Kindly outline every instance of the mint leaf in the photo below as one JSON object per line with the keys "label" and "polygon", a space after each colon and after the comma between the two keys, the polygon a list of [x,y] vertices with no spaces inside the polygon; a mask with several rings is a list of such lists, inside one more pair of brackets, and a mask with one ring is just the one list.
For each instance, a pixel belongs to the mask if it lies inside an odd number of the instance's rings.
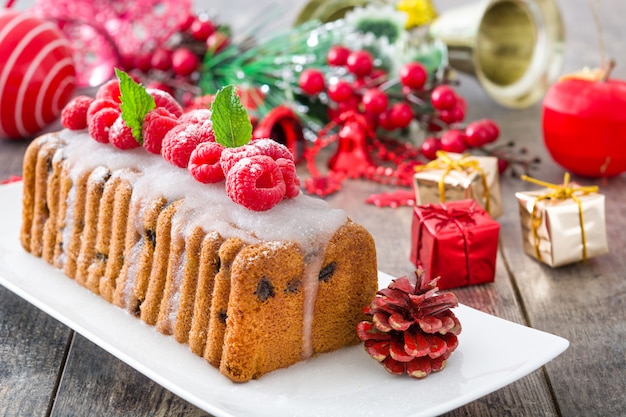
{"label": "mint leaf", "polygon": [[247,113],[240,100],[233,85],[229,85],[220,89],[216,95],[211,108],[211,121],[215,135],[216,141],[226,147],[237,147],[245,145],[250,141],[252,134],[252,126]]}
{"label": "mint leaf", "polygon": [[143,86],[137,83],[125,72],[118,69],[114,69],[120,83],[121,101],[121,114],[122,118],[131,129],[133,137],[141,144],[143,143],[142,134],[142,124],[145,116],[148,112],[156,107],[155,100],[146,90]]}

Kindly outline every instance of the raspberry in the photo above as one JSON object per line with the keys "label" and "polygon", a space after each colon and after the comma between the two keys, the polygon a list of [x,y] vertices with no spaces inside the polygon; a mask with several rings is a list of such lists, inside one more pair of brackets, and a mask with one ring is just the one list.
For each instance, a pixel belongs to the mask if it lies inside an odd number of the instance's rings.
{"label": "raspberry", "polygon": [[225,176],[220,164],[220,157],[224,148],[222,145],[216,142],[203,142],[196,147],[191,154],[188,165],[188,169],[192,176],[198,181],[204,183],[214,183],[219,182],[225,179]]}
{"label": "raspberry", "polygon": [[94,140],[101,143],[109,143],[109,130],[120,114],[119,109],[109,108],[103,108],[91,117],[87,119],[89,133]]}
{"label": "raspberry", "polygon": [[133,137],[131,128],[126,125],[120,114],[111,127],[109,131],[109,141],[117,148],[123,150],[132,149],[140,146],[140,143]]}
{"label": "raspberry", "polygon": [[261,149],[248,144],[240,147],[228,148],[224,149],[221,159],[221,166],[225,174],[227,175],[234,165],[242,159],[253,156],[262,154]]}
{"label": "raspberry", "polygon": [[285,146],[271,139],[258,139],[251,142],[249,144],[261,150],[261,154],[269,156],[276,160],[280,158],[290,159],[288,160],[294,161],[293,155],[289,149]]}
{"label": "raspberry", "polygon": [[181,168],[187,168],[191,154],[198,144],[205,142],[215,142],[215,138],[209,121],[202,124],[180,124],[172,128],[165,136],[162,143],[161,154],[167,161]]}
{"label": "raspberry", "polygon": [[62,111],[61,116],[61,124],[66,128],[73,130],[79,130],[87,128],[87,111],[90,105],[93,101],[93,98],[86,96],[77,96],[66,105]]}
{"label": "raspberry", "polygon": [[143,147],[149,152],[155,154],[160,154],[161,152],[163,139],[167,133],[179,123],[177,118],[166,109],[161,107],[157,107],[146,114],[142,126]]}
{"label": "raspberry", "polygon": [[180,122],[189,123],[201,123],[210,120],[211,116],[211,110],[204,108],[202,109],[193,109],[185,113],[180,116]]}
{"label": "raspberry", "polygon": [[107,99],[115,101],[119,104],[121,101],[121,96],[119,82],[116,78],[108,81],[99,88],[96,94],[96,99]]}
{"label": "raspberry", "polygon": [[277,158],[276,162],[283,176],[284,181],[286,186],[285,198],[294,198],[300,194],[300,181],[297,175],[295,165],[293,161],[288,159],[282,158]]}
{"label": "raspberry", "polygon": [[91,118],[99,111],[104,108],[110,108],[118,110],[120,109],[120,104],[110,99],[99,99],[95,98],[89,106],[87,112],[87,121]]}
{"label": "raspberry", "polygon": [[226,174],[237,162],[243,158],[258,155],[264,155],[269,156],[275,160],[283,158],[294,161],[293,155],[287,147],[271,139],[256,139],[243,146],[234,148],[226,148],[222,156],[222,168]]}
{"label": "raspberry", "polygon": [[226,180],[226,190],[229,197],[236,203],[240,204],[249,209],[255,211],[266,211],[278,204],[284,198],[286,191],[286,186],[278,164],[271,157],[264,155],[255,155],[248,158],[244,158],[235,164],[227,175]]}
{"label": "raspberry", "polygon": [[171,113],[177,118],[181,116],[183,112],[181,105],[168,93],[162,90],[158,89],[153,89],[149,88],[145,90],[153,97],[155,101],[156,107],[162,107],[166,109]]}

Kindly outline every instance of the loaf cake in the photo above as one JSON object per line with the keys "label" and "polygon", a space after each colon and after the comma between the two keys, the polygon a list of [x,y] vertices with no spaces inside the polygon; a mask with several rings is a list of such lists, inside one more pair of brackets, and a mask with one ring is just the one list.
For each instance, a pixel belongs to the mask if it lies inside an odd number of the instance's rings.
{"label": "loaf cake", "polygon": [[223,182],[204,184],[195,180],[189,172],[140,147],[124,150],[93,140],[92,129],[79,126],[46,134],[32,141],[26,152],[23,169],[23,221],[20,241],[27,251],[60,269],[79,284],[180,342],[188,344],[192,352],[203,357],[231,380],[241,382],[257,378],[271,371],[286,367],[320,353],[359,343],[355,327],[363,317],[363,307],[370,303],[377,290],[376,252],[372,237],[363,227],[351,221],[342,210],[331,208],[325,201],[299,193],[263,211],[252,210],[233,201],[225,191]]}

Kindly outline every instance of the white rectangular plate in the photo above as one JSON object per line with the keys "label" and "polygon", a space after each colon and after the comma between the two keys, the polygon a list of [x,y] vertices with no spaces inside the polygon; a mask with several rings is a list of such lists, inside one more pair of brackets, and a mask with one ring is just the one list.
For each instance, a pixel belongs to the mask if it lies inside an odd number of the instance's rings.
{"label": "white rectangular plate", "polygon": [[[454,310],[463,327],[458,348],[449,359],[445,369],[422,380],[390,375],[359,346],[321,355],[246,383],[234,384],[187,348],[95,295],[40,259],[25,252],[18,241],[21,218],[21,182],[0,187],[0,284],[73,329],[164,387],[216,417],[252,416],[256,417],[301,416],[377,416],[386,415],[400,417],[435,416],[459,407],[496,390],[532,372],[564,351],[570,345],[566,339],[504,320],[462,305]],[[380,285],[386,287],[392,277],[380,273]]]}

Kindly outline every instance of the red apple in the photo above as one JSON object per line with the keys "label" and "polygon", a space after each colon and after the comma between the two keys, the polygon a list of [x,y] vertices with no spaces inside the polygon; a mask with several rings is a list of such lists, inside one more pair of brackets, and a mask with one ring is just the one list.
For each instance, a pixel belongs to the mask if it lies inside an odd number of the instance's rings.
{"label": "red apple", "polygon": [[575,174],[593,178],[614,176],[626,171],[626,82],[614,79],[603,80],[602,77],[581,77],[573,76],[562,79],[550,88],[543,101],[542,124],[545,144],[553,159],[564,168]]}

